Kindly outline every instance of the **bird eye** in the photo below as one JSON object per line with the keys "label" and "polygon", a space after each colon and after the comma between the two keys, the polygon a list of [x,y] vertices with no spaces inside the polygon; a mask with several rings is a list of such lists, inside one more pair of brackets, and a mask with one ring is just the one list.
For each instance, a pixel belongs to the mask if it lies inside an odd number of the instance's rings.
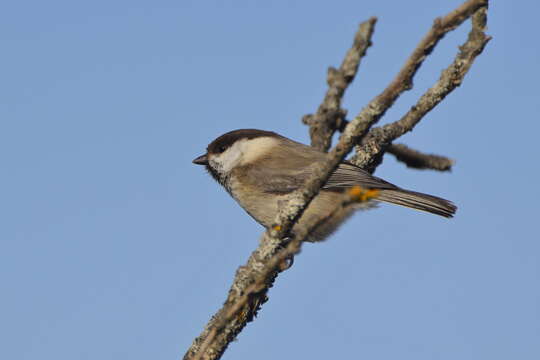
{"label": "bird eye", "polygon": [[223,153],[226,149],[226,147],[225,146],[221,146],[218,148],[218,152],[221,153]]}

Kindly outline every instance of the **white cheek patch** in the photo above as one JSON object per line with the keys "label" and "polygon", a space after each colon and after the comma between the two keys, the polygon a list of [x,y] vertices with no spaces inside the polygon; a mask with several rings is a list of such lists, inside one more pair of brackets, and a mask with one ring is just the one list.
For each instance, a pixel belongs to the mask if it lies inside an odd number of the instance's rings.
{"label": "white cheek patch", "polygon": [[219,155],[215,157],[215,161],[219,163],[221,170],[227,173],[233,168],[239,164],[242,159],[245,146],[244,145],[247,140],[242,140],[235,143],[224,152]]}
{"label": "white cheek patch", "polygon": [[248,164],[253,162],[270,151],[274,148],[279,147],[278,139],[271,137],[259,137],[245,142],[243,151],[244,155],[242,161],[242,165]]}

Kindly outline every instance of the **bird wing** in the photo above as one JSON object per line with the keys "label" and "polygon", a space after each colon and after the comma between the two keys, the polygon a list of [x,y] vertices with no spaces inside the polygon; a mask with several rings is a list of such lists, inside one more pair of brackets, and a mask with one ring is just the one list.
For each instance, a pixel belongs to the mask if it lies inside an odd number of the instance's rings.
{"label": "bird wing", "polygon": [[[311,176],[313,168],[315,164],[303,168],[289,169],[285,172],[276,166],[265,166],[263,172],[261,167],[255,167],[250,170],[248,175],[252,183],[255,179],[259,179],[265,184],[257,184],[261,188],[265,188],[267,193],[282,194],[290,193],[303,187],[307,179]],[[355,186],[360,186],[367,189],[398,189],[398,187],[380,178],[374,176],[362,169],[350,163],[345,162],[340,164],[330,177],[322,189],[332,191],[340,191]]]}
{"label": "bird wing", "polygon": [[382,179],[372,175],[359,167],[347,162],[345,162],[340,164],[336,170],[332,174],[323,189],[328,190],[341,190],[355,186],[360,186],[369,189],[396,189],[398,187]]}

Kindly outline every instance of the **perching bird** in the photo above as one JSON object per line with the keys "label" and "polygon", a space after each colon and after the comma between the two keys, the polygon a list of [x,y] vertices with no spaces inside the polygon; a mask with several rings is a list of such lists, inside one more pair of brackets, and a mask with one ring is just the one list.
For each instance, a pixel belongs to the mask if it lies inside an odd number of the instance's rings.
{"label": "perching bird", "polygon": [[[208,145],[206,154],[200,156],[193,160],[195,164],[204,165],[208,171],[255,220],[267,228],[271,227],[278,211],[290,193],[302,188],[316,166],[326,160],[326,154],[312,147],[293,141],[274,132],[252,129],[242,129],[229,132],[217,138]],[[346,161],[341,163],[305,211],[293,230],[293,234],[298,228],[310,229],[307,241],[320,241],[328,236],[356,210],[365,206],[365,204],[353,203],[343,207],[343,193],[355,187],[377,191],[376,201],[386,202],[428,212],[449,218],[453,216],[457,208],[450,201],[430,195],[403,189],[371,174]]]}

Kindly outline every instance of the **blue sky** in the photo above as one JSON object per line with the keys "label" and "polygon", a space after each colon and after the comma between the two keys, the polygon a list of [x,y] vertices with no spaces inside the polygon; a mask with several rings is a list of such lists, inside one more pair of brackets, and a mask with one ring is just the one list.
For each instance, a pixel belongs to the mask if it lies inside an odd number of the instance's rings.
{"label": "blue sky", "polygon": [[[262,230],[192,159],[203,152],[208,142],[225,131],[246,127],[272,130],[307,143],[307,128],[299,122],[303,115],[314,111],[324,95],[326,67],[339,64],[360,21],[374,15],[379,18],[371,47],[344,104],[353,115],[388,84],[435,18],[455,8],[461,1],[193,1],[83,1],[13,1],[0,6],[0,76],[0,201],[0,357],[4,359],[178,359],[224,299],[235,270],[256,246]],[[488,33],[494,37],[461,86],[401,141],[421,150],[448,155],[458,161],[451,173],[409,170],[388,156],[376,174],[403,187],[450,198],[460,207],[456,218],[449,220],[388,205],[356,215],[327,242],[307,245],[292,269],[282,275],[259,316],[230,347],[223,359],[327,358],[403,359],[537,359],[540,355],[540,245],[537,225],[540,176],[538,161],[540,48],[537,37],[538,2],[491,2]],[[453,57],[468,30],[467,26],[447,36],[417,74],[415,88],[404,95],[381,122],[395,121],[430,86]]]}

